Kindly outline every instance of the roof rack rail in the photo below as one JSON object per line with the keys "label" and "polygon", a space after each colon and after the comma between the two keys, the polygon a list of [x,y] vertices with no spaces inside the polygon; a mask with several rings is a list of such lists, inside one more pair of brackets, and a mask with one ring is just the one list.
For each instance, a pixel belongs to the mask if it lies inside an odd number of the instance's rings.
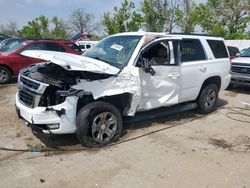
{"label": "roof rack rail", "polygon": [[189,35],[193,36],[192,35],[200,36],[204,36],[215,37],[219,37],[217,36],[207,34],[197,33],[183,33],[179,32],[181,33],[174,32],[172,33],[168,33],[166,34],[175,35]]}

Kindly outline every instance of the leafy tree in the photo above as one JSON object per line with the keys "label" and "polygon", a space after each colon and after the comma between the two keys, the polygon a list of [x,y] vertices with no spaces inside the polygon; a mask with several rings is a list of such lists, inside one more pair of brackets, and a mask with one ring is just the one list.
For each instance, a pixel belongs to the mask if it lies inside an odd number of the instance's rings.
{"label": "leafy tree", "polygon": [[116,7],[114,7],[114,11],[113,14],[109,12],[105,12],[104,15],[103,23],[105,27],[106,32],[110,35],[111,34],[120,33],[118,32],[134,31],[138,31],[141,25],[142,21],[141,15],[135,10],[135,6],[133,2],[132,1],[124,0],[123,0],[120,8]]}
{"label": "leafy tree", "polygon": [[66,24],[63,20],[58,18],[59,17],[54,16],[51,21],[51,22],[54,26],[54,27],[51,31],[52,38],[57,39],[67,39],[68,37],[67,28]]}
{"label": "leafy tree", "polygon": [[141,9],[143,16],[144,23],[146,28],[147,28],[147,31],[154,32],[162,32],[168,15],[168,4],[167,0],[144,0],[142,6],[141,4]]}
{"label": "leafy tree", "polygon": [[[146,26],[147,31],[156,32],[162,32],[162,31],[171,33],[178,25],[178,21],[179,21],[184,18],[184,14],[181,12],[179,0],[144,0],[142,4],[141,5],[141,9],[145,26]],[[179,14],[178,16],[176,15]]]}
{"label": "leafy tree", "polygon": [[191,33],[194,31],[196,24],[196,18],[195,9],[196,5],[194,1],[195,0],[182,0],[182,4],[181,5],[177,7],[176,12],[176,16],[177,24],[180,28],[182,32],[187,33]]}
{"label": "leafy tree", "polygon": [[[28,22],[28,24],[21,29],[20,34],[22,37],[31,38],[47,38],[62,39],[66,39],[68,36],[66,25],[63,20],[58,19],[60,18],[54,17],[53,17],[51,21],[47,18],[45,16],[41,16],[37,18],[36,18],[33,20]],[[52,26],[50,25],[51,23],[52,25]]]}
{"label": "leafy tree", "polygon": [[79,33],[83,33],[90,34],[99,29],[99,24],[94,22],[94,18],[95,19],[94,15],[86,12],[85,11],[85,10],[80,8],[73,11],[70,16],[70,22],[69,20],[71,30],[74,32]]}
{"label": "leafy tree", "polygon": [[204,31],[210,34],[223,37],[227,39],[243,39],[247,37],[246,29],[249,24],[250,20],[250,0],[208,0],[206,4],[202,3],[198,6],[197,6],[195,11],[197,23],[201,26]]}
{"label": "leafy tree", "polygon": [[45,16],[41,16],[37,18],[36,18],[33,20],[28,22],[28,25],[24,26],[20,32],[20,34],[22,37],[35,38],[48,38],[50,36],[49,27],[49,20]]}

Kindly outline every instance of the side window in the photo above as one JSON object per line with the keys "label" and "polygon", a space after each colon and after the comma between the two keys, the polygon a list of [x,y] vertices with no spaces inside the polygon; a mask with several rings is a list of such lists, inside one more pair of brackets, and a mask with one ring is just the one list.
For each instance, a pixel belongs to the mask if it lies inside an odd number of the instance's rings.
{"label": "side window", "polygon": [[207,40],[208,43],[216,59],[217,58],[228,58],[228,54],[226,48],[226,47],[223,41],[215,40]]}
{"label": "side window", "polygon": [[169,65],[170,63],[170,50],[168,42],[161,42],[152,46],[143,53],[142,56],[143,58],[147,58],[149,60],[149,64],[152,65]]}
{"label": "side window", "polygon": [[91,48],[91,45],[87,44],[86,47],[87,49]]}
{"label": "side window", "polygon": [[[81,52],[81,50],[80,46],[75,45],[77,44],[71,43],[66,43],[67,46],[73,50],[79,52]],[[84,49],[86,48],[81,48]]]}
{"label": "side window", "polygon": [[45,42],[44,45],[44,50],[53,51],[65,52],[65,49],[59,45],[55,43],[49,42]]}
{"label": "side window", "polygon": [[43,50],[43,46],[42,43],[33,43],[29,45],[23,49],[23,51],[26,50]]}
{"label": "side window", "polygon": [[198,61],[202,60],[206,60],[206,56],[205,54],[201,43],[200,40],[196,39],[183,39],[181,42],[181,62]]}

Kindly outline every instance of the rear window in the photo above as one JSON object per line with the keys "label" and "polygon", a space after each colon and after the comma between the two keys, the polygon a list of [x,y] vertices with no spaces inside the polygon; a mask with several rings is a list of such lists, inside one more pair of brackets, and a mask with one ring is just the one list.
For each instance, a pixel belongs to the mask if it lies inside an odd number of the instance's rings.
{"label": "rear window", "polygon": [[44,45],[44,50],[54,51],[65,52],[65,49],[56,43],[49,42],[45,42]]}
{"label": "rear window", "polygon": [[82,52],[81,51],[80,47],[73,43],[66,43],[67,46],[73,50],[78,52]]}
{"label": "rear window", "polygon": [[208,43],[213,53],[215,58],[228,58],[228,53],[225,45],[223,41],[215,40],[207,40]]}

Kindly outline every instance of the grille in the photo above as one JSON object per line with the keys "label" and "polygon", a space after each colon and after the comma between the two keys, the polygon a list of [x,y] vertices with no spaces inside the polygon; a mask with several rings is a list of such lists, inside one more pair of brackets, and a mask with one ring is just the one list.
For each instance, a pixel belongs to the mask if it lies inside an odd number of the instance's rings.
{"label": "grille", "polygon": [[244,67],[234,67],[233,65],[232,70],[232,72],[246,74],[250,74],[250,68]]}
{"label": "grille", "polygon": [[20,80],[23,84],[24,85],[35,90],[37,90],[39,88],[40,84],[32,81],[22,76],[21,76]]}
{"label": "grille", "polygon": [[236,65],[232,65],[232,72],[237,73],[246,74],[250,74],[250,66],[244,66]]}
{"label": "grille", "polygon": [[48,84],[42,83],[26,77],[23,75],[21,75],[19,81],[18,85],[19,87],[19,100],[26,106],[32,108],[36,107],[39,103],[40,99],[44,92]]}
{"label": "grille", "polygon": [[34,95],[30,92],[24,89],[23,89],[19,91],[19,97],[21,102],[27,106],[32,107],[33,107],[34,101],[34,99],[35,95]]}

